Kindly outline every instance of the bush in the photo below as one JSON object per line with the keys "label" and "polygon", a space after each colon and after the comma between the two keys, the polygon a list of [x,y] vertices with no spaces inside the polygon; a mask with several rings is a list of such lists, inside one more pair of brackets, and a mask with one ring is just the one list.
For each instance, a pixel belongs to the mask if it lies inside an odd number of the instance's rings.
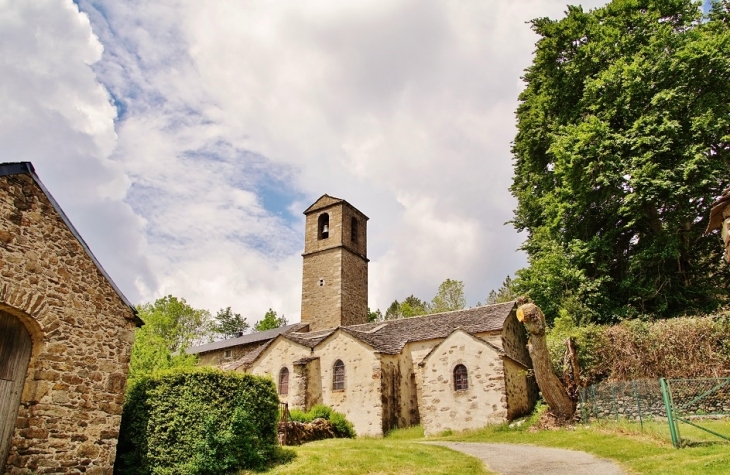
{"label": "bush", "polygon": [[277,437],[278,398],[273,381],[253,375],[219,371],[211,368],[185,368],[168,371],[152,377],[142,378],[129,389],[124,406],[115,469],[117,474],[164,475],[180,474],[198,475],[234,473],[244,468],[261,469],[275,454]]}
{"label": "bush", "polygon": [[651,322],[636,320],[628,320],[613,326],[590,325],[581,327],[572,325],[568,317],[561,316],[555,320],[555,324],[548,334],[548,344],[553,365],[558,375],[562,376],[565,339],[571,336],[575,343],[582,377],[590,384],[606,379],[621,380],[667,377],[673,378],[714,377],[723,376],[730,365],[730,317],[726,314],[712,317],[683,317]]}
{"label": "bush", "polygon": [[316,419],[322,419],[330,421],[334,428],[337,437],[344,438],[352,438],[357,437],[353,426],[342,413],[336,412],[330,407],[323,405],[315,405],[307,412],[296,409],[290,410],[290,420],[298,422],[307,423],[311,422]]}

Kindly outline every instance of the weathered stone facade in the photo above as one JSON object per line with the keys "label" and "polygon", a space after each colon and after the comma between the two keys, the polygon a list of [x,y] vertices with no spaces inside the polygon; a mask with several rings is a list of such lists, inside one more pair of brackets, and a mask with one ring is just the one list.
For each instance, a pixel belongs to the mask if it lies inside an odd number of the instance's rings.
{"label": "weathered stone facade", "polygon": [[368,271],[367,246],[367,217],[344,200],[324,195],[305,211],[305,247],[303,255],[302,300],[301,322],[309,324],[313,331],[345,325],[361,324],[367,322]]}
{"label": "weathered stone facade", "polygon": [[[280,334],[262,351],[230,364],[225,368],[271,376],[280,390],[280,400],[293,408],[307,410],[316,404],[325,404],[346,415],[352,422],[358,434],[378,436],[396,428],[422,424],[429,436],[448,429],[463,430],[512,419],[531,412],[538,395],[537,387],[529,371],[529,356],[522,342],[524,337],[516,323],[514,302],[407,319],[335,328],[316,332],[289,332]],[[464,392],[454,389],[453,366],[462,363],[468,371],[470,388]],[[335,389],[334,367],[338,360],[345,365],[344,387]],[[282,393],[281,375],[284,368],[289,375],[287,391]]]}
{"label": "weathered stone facade", "polygon": [[[303,269],[302,323],[308,327],[282,332],[254,349],[240,347],[242,357],[225,362],[224,368],[271,376],[276,382],[281,400],[293,408],[307,410],[316,404],[325,404],[346,415],[359,435],[377,436],[396,428],[422,423],[428,435],[449,429],[461,430],[507,420],[529,413],[537,400],[537,386],[529,371],[531,363],[526,347],[527,337],[525,327],[516,319],[514,302],[385,322],[366,323],[367,295],[366,217],[343,200],[324,195],[306,211],[305,247]],[[465,366],[471,386],[464,390],[454,389],[453,370],[457,363]],[[345,370],[335,377],[335,367]]]}
{"label": "weathered stone facade", "polygon": [[23,381],[16,418],[8,441],[0,441],[9,452],[0,461],[5,474],[65,473],[112,474],[126,381],[135,328],[140,322],[131,306],[115,287],[36,176],[30,164],[0,164],[0,275],[0,318],[20,320],[32,339],[32,350]]}

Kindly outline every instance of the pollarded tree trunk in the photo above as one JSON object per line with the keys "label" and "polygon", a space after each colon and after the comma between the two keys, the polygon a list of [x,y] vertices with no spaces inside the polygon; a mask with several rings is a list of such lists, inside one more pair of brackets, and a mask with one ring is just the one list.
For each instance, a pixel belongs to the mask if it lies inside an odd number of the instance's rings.
{"label": "pollarded tree trunk", "polygon": [[545,333],[546,323],[544,315],[540,308],[533,304],[527,303],[519,307],[517,311],[517,318],[524,323],[530,335],[527,347],[531,358],[537,383],[545,401],[556,416],[567,420],[572,418],[575,412],[575,404],[569,397],[562,383],[554,373],[548,350]]}

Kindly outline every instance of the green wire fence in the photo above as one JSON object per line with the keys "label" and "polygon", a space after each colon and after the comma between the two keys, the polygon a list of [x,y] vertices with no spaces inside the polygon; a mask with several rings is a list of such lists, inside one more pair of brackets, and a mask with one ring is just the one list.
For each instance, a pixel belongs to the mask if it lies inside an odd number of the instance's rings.
{"label": "green wire fence", "polygon": [[[666,378],[615,382],[604,382],[580,390],[579,410],[581,418],[586,424],[591,420],[627,420],[639,422],[643,430],[645,421],[659,421],[668,424],[670,437],[675,447],[706,441],[695,435],[703,433],[725,441],[730,441],[730,378],[664,379]],[[680,423],[694,428],[683,438],[680,434]]]}

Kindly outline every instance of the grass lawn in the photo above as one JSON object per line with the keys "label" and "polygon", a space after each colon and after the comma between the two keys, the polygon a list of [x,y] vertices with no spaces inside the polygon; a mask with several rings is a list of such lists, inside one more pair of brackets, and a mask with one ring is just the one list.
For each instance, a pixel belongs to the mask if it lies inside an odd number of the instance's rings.
{"label": "grass lawn", "polygon": [[[703,432],[683,424],[679,428],[683,438],[696,441],[681,449],[673,448],[666,423],[653,422],[645,423],[643,431],[638,423],[600,421],[587,426],[579,425],[572,429],[545,430],[536,432],[531,432],[522,428],[510,428],[506,426],[489,427],[478,431],[461,433],[438,438],[451,441],[486,442],[530,444],[583,451],[616,461],[628,471],[635,473],[650,474],[730,474],[730,444],[718,438],[706,437]],[[702,423],[717,432],[730,435],[730,420],[720,421],[707,421]]]}
{"label": "grass lawn", "polygon": [[274,468],[266,474],[331,475],[356,475],[360,474],[383,475],[390,474],[397,475],[434,475],[443,474],[478,475],[490,473],[479,460],[445,448],[417,443],[399,433],[394,438],[382,438],[332,439],[309,443],[292,448],[297,457],[291,462]]}
{"label": "grass lawn", "polygon": [[[638,423],[601,421],[588,426],[578,425],[572,428],[530,432],[528,419],[521,427],[510,428],[506,425],[424,439],[422,428],[418,427],[393,431],[384,438],[366,438],[328,440],[310,443],[290,449],[296,456],[293,461],[268,470],[267,474],[337,475],[373,474],[490,474],[477,459],[442,447],[420,444],[424,440],[507,443],[528,444],[584,451],[616,461],[629,473],[673,475],[696,474],[730,474],[730,444],[684,424],[679,427],[682,437],[692,441],[689,446],[679,449],[672,448],[667,423],[645,422],[643,430]],[[730,418],[719,421],[704,421],[701,423],[722,434],[730,434]]]}

